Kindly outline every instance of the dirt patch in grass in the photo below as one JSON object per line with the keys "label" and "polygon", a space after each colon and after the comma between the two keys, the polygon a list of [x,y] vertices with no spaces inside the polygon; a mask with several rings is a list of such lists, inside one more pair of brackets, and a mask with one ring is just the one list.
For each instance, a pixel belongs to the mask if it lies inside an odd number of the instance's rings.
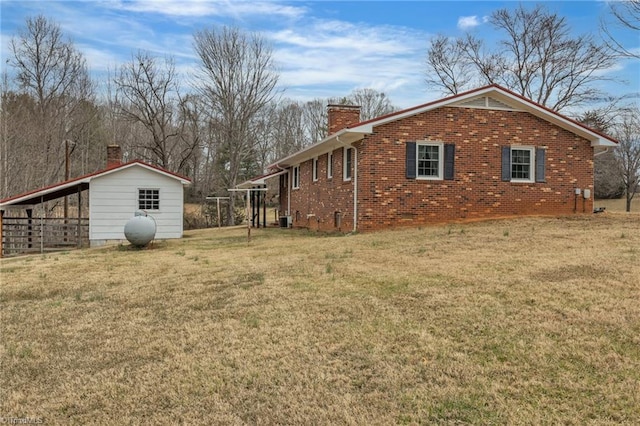
{"label": "dirt patch in grass", "polygon": [[1,344],[0,417],[38,417],[49,423],[98,423],[297,424],[564,423],[639,423],[640,405],[640,217],[607,213],[590,216],[509,220],[332,237],[288,229],[253,230],[250,245],[242,228],[191,231],[186,239],[164,243],[151,250],[125,250],[116,246],[52,255],[5,259],[0,262]]}

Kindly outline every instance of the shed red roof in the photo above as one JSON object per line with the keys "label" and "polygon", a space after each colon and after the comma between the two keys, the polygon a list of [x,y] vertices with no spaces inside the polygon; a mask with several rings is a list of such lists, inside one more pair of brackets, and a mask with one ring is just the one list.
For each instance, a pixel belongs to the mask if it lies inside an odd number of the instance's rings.
{"label": "shed red roof", "polygon": [[172,172],[157,166],[156,166],[137,160],[132,161],[114,166],[65,181],[23,193],[0,200],[0,207],[12,205],[20,205],[37,203],[43,201],[47,201],[75,193],[79,187],[83,190],[88,188],[91,179],[122,170],[137,165],[153,170],[179,180],[184,184],[190,184],[191,180],[187,177]]}

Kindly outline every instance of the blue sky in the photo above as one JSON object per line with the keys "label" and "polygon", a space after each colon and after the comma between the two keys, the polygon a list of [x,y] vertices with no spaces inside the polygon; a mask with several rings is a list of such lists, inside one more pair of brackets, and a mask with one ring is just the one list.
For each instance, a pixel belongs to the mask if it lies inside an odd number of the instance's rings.
{"label": "blue sky", "polygon": [[[26,17],[42,14],[58,23],[85,56],[93,74],[103,76],[131,58],[132,53],[141,48],[157,55],[172,55],[179,71],[186,79],[198,62],[192,48],[192,36],[195,31],[218,25],[234,25],[244,30],[258,32],[273,43],[275,59],[281,72],[280,84],[285,97],[299,100],[345,96],[354,89],[368,87],[385,92],[397,107],[409,107],[438,98],[442,94],[428,90],[424,81],[425,59],[429,38],[438,33],[454,37],[470,31],[491,42],[495,36],[484,19],[496,9],[517,7],[519,3],[511,1],[291,1],[248,2],[236,1],[108,0],[104,1],[1,0],[1,43],[2,67],[9,53],[8,44],[10,39],[24,23]],[[600,19],[605,15],[608,4],[604,1],[543,2],[551,10],[566,18],[571,28],[577,33],[597,33]],[[603,88],[616,95],[640,91],[640,66],[637,61],[621,61],[611,69],[601,71],[608,76],[625,80],[621,83],[608,83]],[[630,49],[640,49],[640,42],[637,33],[619,32],[623,44]]]}

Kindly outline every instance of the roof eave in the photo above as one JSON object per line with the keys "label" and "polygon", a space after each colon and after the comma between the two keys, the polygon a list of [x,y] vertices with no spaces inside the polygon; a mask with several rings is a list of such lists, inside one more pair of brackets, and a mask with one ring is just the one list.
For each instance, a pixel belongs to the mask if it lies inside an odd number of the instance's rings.
{"label": "roof eave", "polygon": [[48,187],[31,191],[11,197],[5,199],[0,201],[0,209],[12,205],[18,205],[35,200],[36,203],[39,203],[38,199],[41,199],[51,193],[59,193],[63,194],[66,189],[81,185],[87,184],[93,179],[98,178],[135,166],[139,166],[179,181],[183,186],[192,184],[190,179],[168,171],[161,168],[152,166],[138,160],[134,160],[114,167],[99,171],[64,182],[52,185]]}
{"label": "roof eave", "polygon": [[140,166],[146,169],[160,174],[167,177],[178,180],[182,185],[189,185],[192,183],[190,179],[159,167],[153,166],[138,160],[135,160],[128,163],[124,163],[118,166],[95,173],[92,177],[94,178],[98,178],[136,166]]}
{"label": "roof eave", "polygon": [[594,147],[614,147],[618,146],[617,144],[605,138],[601,137],[591,141],[591,146]]}
{"label": "roof eave", "polygon": [[362,139],[367,135],[372,133],[372,126],[364,125],[351,129],[347,128],[339,131],[314,144],[311,145],[268,166],[270,168],[278,168],[280,169],[294,166],[308,160],[332,151],[338,148],[348,146]]}

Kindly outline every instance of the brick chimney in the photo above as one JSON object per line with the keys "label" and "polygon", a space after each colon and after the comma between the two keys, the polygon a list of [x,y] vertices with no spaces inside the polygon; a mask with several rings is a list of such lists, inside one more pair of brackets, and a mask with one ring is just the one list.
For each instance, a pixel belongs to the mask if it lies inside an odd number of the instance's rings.
{"label": "brick chimney", "polygon": [[340,105],[330,104],[327,106],[328,120],[328,134],[330,135],[360,122],[360,106],[346,105]]}
{"label": "brick chimney", "polygon": [[107,145],[107,160],[106,167],[109,168],[117,166],[122,164],[122,158],[121,147],[118,145]]}

